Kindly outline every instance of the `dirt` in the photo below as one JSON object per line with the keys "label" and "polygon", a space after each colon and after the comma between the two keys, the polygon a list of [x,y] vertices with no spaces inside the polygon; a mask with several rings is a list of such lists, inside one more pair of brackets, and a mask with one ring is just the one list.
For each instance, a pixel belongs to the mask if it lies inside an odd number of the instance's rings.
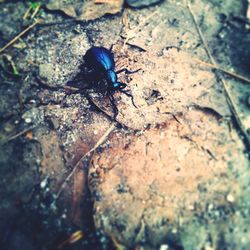
{"label": "dirt", "polygon": [[[23,18],[28,9],[40,8],[35,17],[42,21],[0,54],[0,71],[2,82],[0,89],[0,169],[2,177],[0,181],[0,249],[136,249],[248,249],[250,244],[249,219],[250,208],[248,199],[249,189],[249,101],[250,91],[249,82],[228,75],[224,71],[232,71],[249,79],[250,34],[245,16],[247,12],[247,1],[194,1],[187,6],[185,1],[142,1],[141,6],[134,6],[132,0],[122,6],[122,1],[101,3],[73,1],[41,1],[41,6],[19,1],[0,1],[0,20],[1,48],[36,20],[30,15]],[[119,81],[126,83],[133,96],[137,109],[133,104],[131,98],[119,92],[114,95],[119,112],[115,123],[112,106],[107,97],[93,89],[77,92],[72,87],[86,86],[84,75],[86,68],[83,56],[92,45],[109,48],[111,44],[117,69],[141,70],[134,74],[119,74]],[[219,70],[215,70],[208,55],[209,49]],[[75,235],[80,235],[79,240],[71,240]],[[206,46],[199,33],[199,28],[205,40]]]}

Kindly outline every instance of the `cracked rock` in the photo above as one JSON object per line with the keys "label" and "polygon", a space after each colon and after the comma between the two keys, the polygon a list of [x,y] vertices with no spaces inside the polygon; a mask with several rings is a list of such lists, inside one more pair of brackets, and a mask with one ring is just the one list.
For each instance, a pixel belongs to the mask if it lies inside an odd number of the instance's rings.
{"label": "cracked rock", "polygon": [[[112,239],[126,249],[141,247],[145,249],[158,249],[163,244],[168,244],[171,250],[181,246],[185,249],[195,249],[198,244],[198,249],[204,249],[208,243],[206,239],[210,234],[213,243],[220,234],[226,235],[229,240],[226,244],[230,244],[231,240],[237,240],[237,236],[227,231],[230,221],[226,219],[224,227],[219,227],[215,234],[214,228],[221,224],[221,219],[230,216],[235,219],[238,202],[245,193],[239,192],[240,188],[247,181],[243,176],[240,181],[236,177],[235,172],[243,172],[247,169],[248,161],[241,153],[244,148],[228,135],[228,129],[225,123],[218,122],[217,117],[212,114],[207,114],[200,110],[191,110],[184,115],[181,115],[160,126],[156,129],[150,129],[139,135],[125,135],[121,133],[113,135],[110,139],[109,147],[104,150],[101,155],[97,153],[92,158],[89,180],[89,185],[95,202],[94,217],[96,228],[104,232],[109,236],[112,231]],[[204,227],[205,222],[208,218],[212,218],[206,229]],[[235,208],[221,209],[230,203]],[[221,247],[214,242],[215,250]],[[233,165],[236,169],[229,171],[229,167]],[[214,203],[208,213],[207,207]],[[193,237],[194,232],[200,232]],[[99,194],[97,199],[95,194]]]}

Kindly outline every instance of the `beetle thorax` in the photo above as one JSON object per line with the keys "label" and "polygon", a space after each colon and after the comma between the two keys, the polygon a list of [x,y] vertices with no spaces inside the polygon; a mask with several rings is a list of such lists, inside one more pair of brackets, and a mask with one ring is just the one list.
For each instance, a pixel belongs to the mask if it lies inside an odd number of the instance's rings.
{"label": "beetle thorax", "polygon": [[107,78],[108,82],[112,83],[116,83],[117,79],[117,77],[116,73],[112,70],[108,70],[107,73]]}

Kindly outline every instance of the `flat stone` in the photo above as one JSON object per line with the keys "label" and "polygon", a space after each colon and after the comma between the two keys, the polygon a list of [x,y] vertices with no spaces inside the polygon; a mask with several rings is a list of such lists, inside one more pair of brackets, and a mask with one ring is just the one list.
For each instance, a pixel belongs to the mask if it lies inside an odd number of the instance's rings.
{"label": "flat stone", "polygon": [[[206,240],[208,234],[216,239],[217,234],[222,234],[231,239],[238,240],[236,236],[227,230],[231,220],[224,221],[225,226],[218,228],[221,223],[221,218],[226,215],[220,207],[227,206],[232,200],[228,193],[233,193],[235,202],[245,196],[245,191],[240,191],[246,180],[243,175],[241,180],[235,177],[235,172],[242,173],[248,168],[248,160],[242,153],[244,147],[230,138],[228,128],[222,123],[218,122],[216,116],[205,114],[201,111],[191,110],[183,116],[177,116],[177,120],[173,119],[156,129],[147,130],[141,135],[134,135],[114,134],[110,139],[107,147],[100,154],[96,153],[92,159],[89,177],[89,184],[94,202],[94,217],[96,228],[107,233],[112,232],[113,239],[120,244],[129,248],[135,248],[140,246],[146,249],[155,249],[161,244],[167,243],[171,248],[181,246],[185,249],[194,249],[198,244],[200,250],[208,244]],[[204,228],[204,223],[211,216],[210,224]],[[237,168],[232,171],[228,169],[232,164]],[[213,201],[213,206],[207,213],[207,208]],[[231,218],[235,218],[234,209],[230,213]],[[174,233],[173,228],[179,228]],[[217,228],[216,234],[213,228]]]}

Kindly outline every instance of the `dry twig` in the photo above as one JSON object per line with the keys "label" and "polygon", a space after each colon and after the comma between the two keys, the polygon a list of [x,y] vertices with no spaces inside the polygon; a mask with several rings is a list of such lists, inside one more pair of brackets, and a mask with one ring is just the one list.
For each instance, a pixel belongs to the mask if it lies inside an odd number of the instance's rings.
{"label": "dry twig", "polygon": [[17,40],[31,29],[36,25],[41,22],[39,21],[41,20],[36,20],[33,24],[28,27],[20,33],[8,43],[3,47],[0,49],[0,53],[1,53],[6,49],[16,42]]}
{"label": "dry twig", "polygon": [[33,125],[35,126],[32,126],[28,128],[23,130],[16,134],[1,141],[0,142],[1,145],[3,145],[19,137],[35,128],[37,125]]}
{"label": "dry twig", "polygon": [[115,125],[113,123],[112,125],[101,137],[94,146],[94,147],[90,149],[87,153],[84,154],[81,158],[75,165],[72,170],[65,179],[62,184],[58,192],[57,192],[55,200],[57,200],[60,196],[64,188],[67,183],[71,178],[76,171],[82,161],[99,147],[105,140],[108,136],[113,130],[115,127]]}
{"label": "dry twig", "polygon": [[[223,78],[219,79],[221,80],[229,105],[237,123],[241,131],[248,143],[249,146],[250,144],[250,137],[247,132],[241,120],[237,110],[236,106],[234,102],[227,83]],[[208,56],[214,67],[214,68],[218,69],[216,68],[220,69],[217,65],[217,64],[211,53],[205,38],[199,26],[195,16],[188,0],[186,0],[186,4],[189,11],[191,15],[199,35],[201,40],[202,41]],[[229,72],[230,74],[239,77],[236,74]],[[249,82],[248,78],[247,81],[248,82]],[[244,80],[246,80],[245,77]]]}
{"label": "dry twig", "polygon": [[249,83],[250,83],[250,79],[247,78],[236,73],[232,72],[229,71],[210,63],[205,62],[196,58],[193,58],[193,60],[200,64],[204,64],[203,65],[213,69],[218,70],[228,75],[243,81]]}

